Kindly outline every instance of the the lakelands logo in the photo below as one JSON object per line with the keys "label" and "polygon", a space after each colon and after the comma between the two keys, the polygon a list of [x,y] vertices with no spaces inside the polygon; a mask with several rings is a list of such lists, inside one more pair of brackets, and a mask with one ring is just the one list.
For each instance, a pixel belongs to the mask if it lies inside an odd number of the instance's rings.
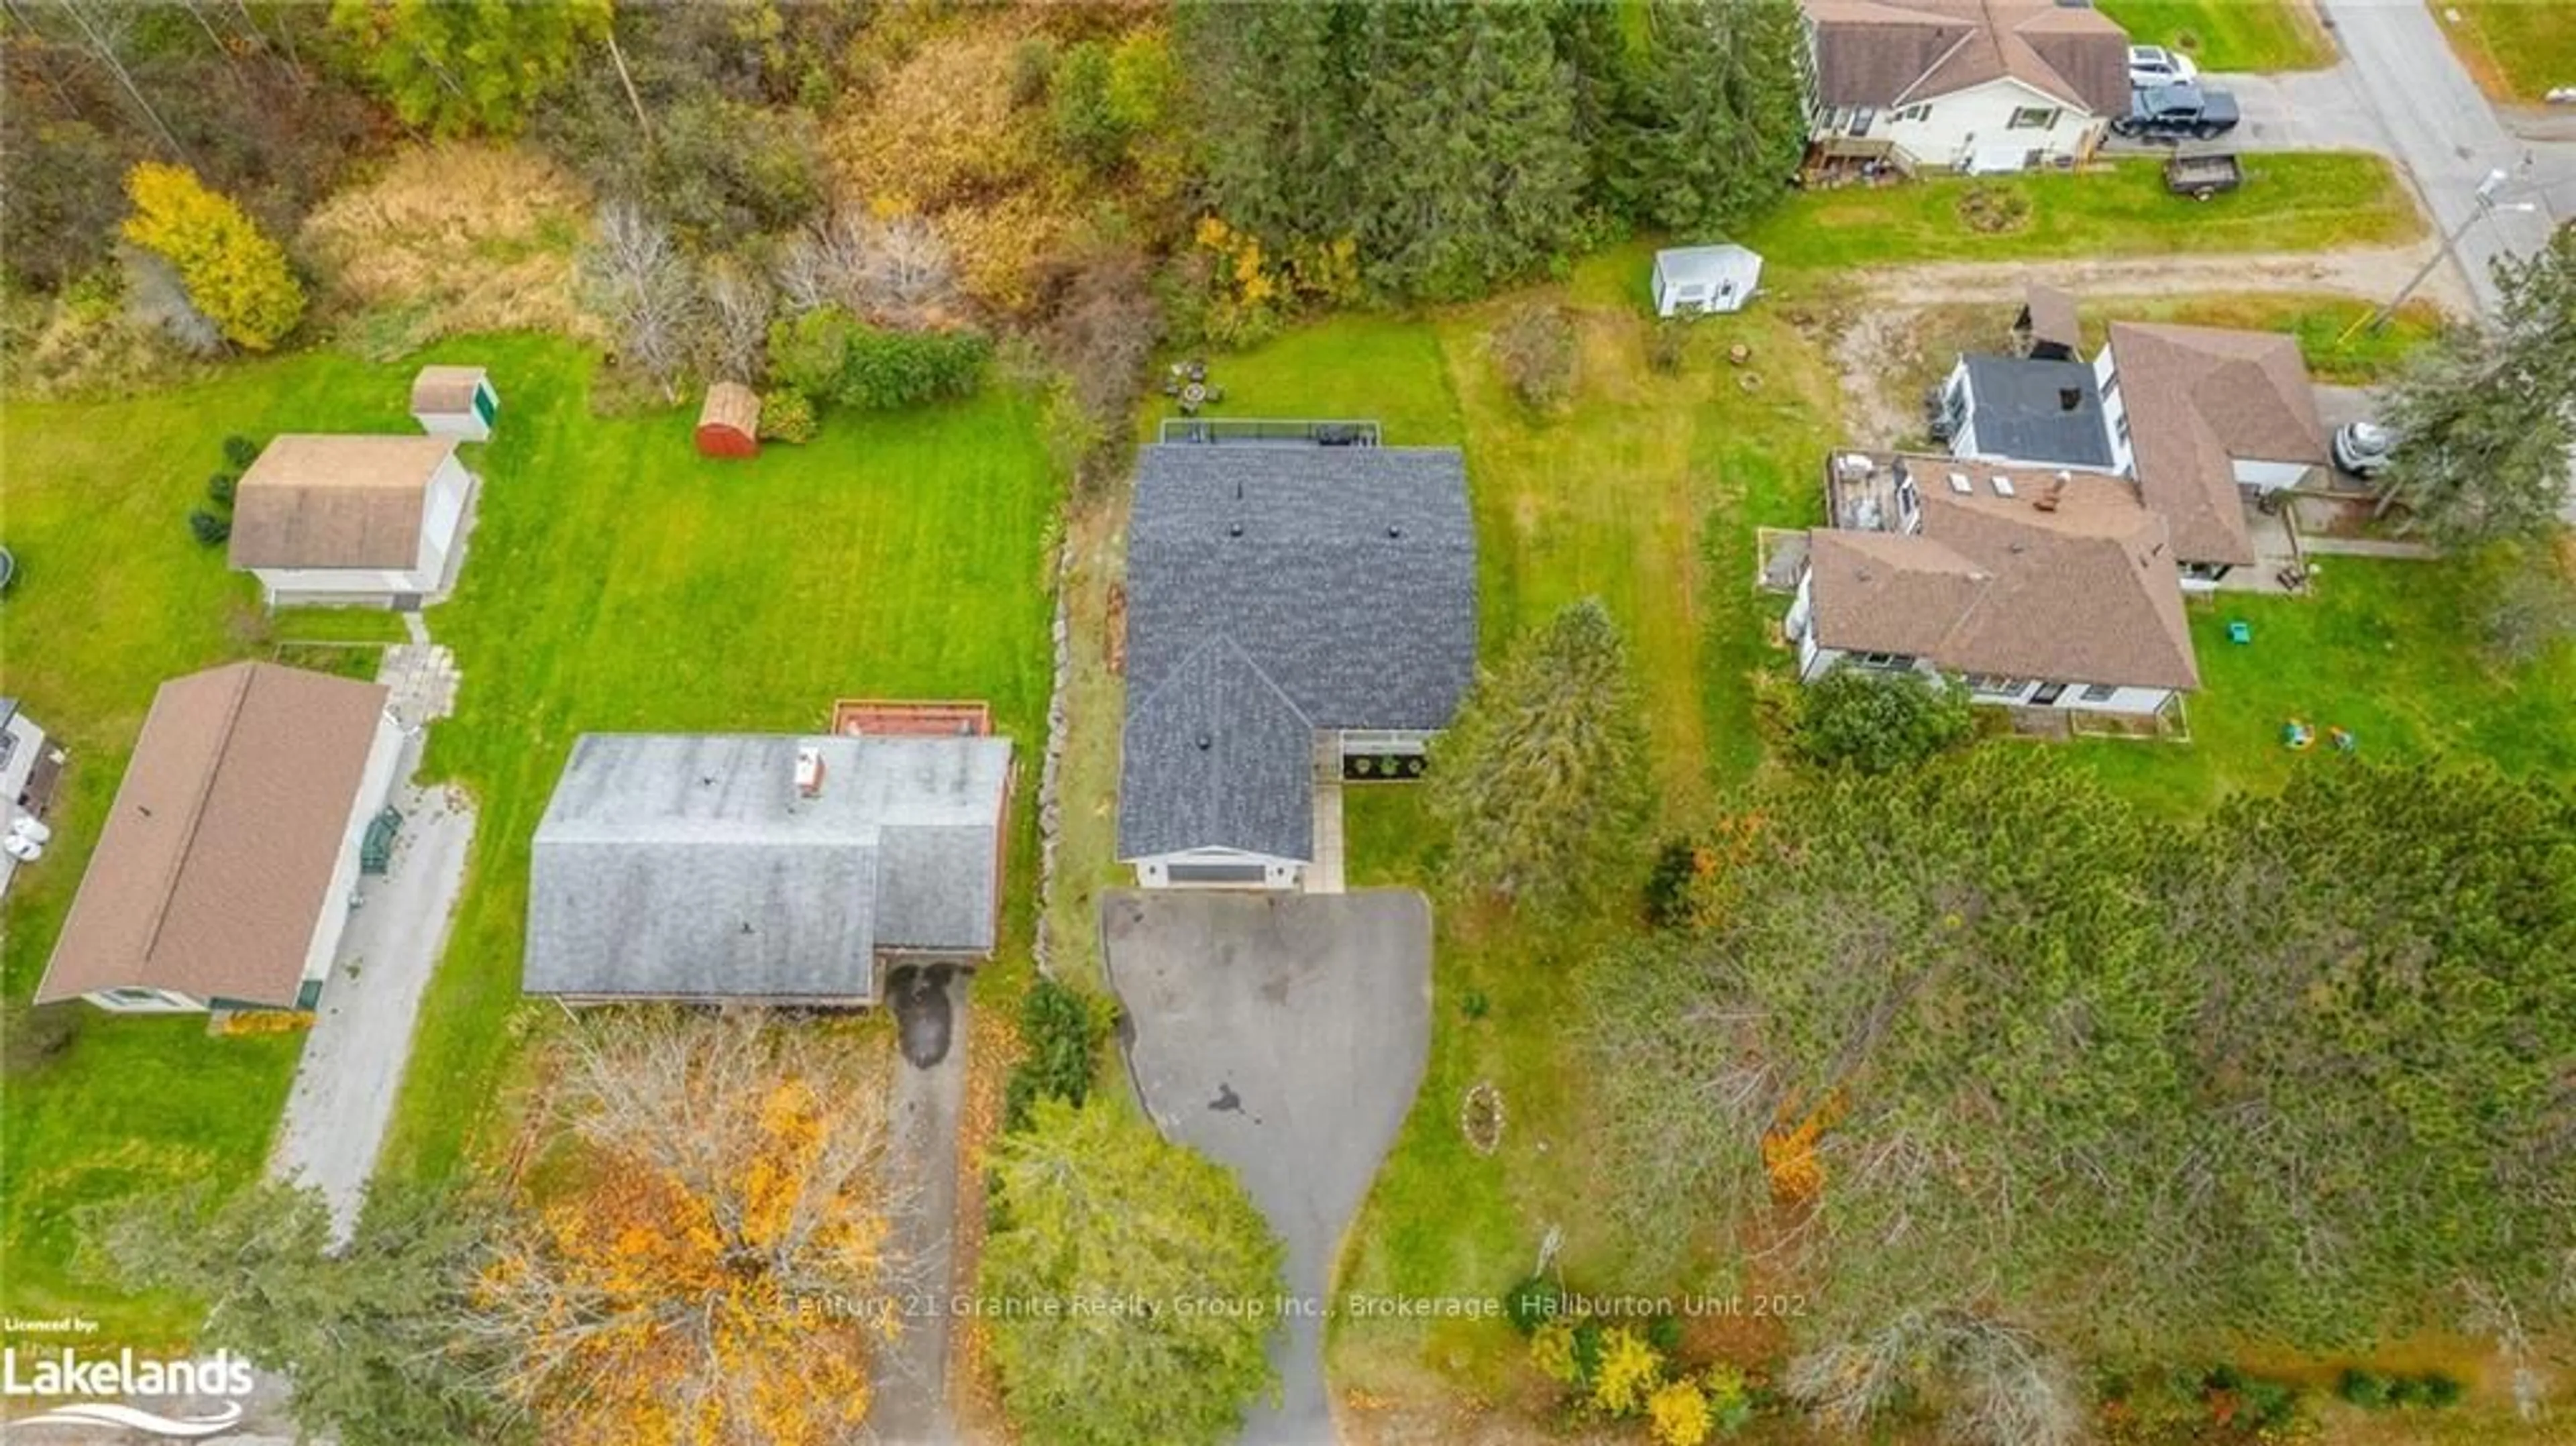
{"label": "the lakelands logo", "polygon": [[181,1418],[112,1401],[73,1401],[12,1422],[15,1426],[91,1426],[145,1431],[171,1438],[201,1439],[233,1428],[245,1415],[242,1399],[252,1393],[255,1381],[251,1364],[221,1348],[206,1358],[175,1361],[139,1358],[128,1348],[109,1358],[85,1358],[74,1349],[22,1359],[16,1347],[0,1348],[0,1394],[13,1402],[30,1398],[212,1396],[231,1397],[210,1413]]}

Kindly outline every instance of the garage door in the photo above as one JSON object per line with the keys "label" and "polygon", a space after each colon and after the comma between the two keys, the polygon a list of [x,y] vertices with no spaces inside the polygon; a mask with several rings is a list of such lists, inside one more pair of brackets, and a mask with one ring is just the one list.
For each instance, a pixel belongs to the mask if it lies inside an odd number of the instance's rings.
{"label": "garage door", "polygon": [[1257,863],[1173,863],[1168,866],[1168,879],[1175,884],[1221,884],[1259,886],[1266,882],[1265,865]]}

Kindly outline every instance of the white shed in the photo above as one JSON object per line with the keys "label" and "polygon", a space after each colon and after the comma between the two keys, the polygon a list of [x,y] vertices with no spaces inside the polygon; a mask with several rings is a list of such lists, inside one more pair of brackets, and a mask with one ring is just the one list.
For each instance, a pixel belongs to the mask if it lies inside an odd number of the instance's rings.
{"label": "white shed", "polygon": [[497,415],[498,397],[483,367],[452,365],[433,365],[422,368],[416,377],[412,393],[412,412],[426,434],[476,441],[487,440]]}
{"label": "white shed", "polygon": [[1664,317],[1693,313],[1738,311],[1756,291],[1763,258],[1741,245],[1722,244],[1657,251],[1653,274],[1653,294],[1657,315]]}

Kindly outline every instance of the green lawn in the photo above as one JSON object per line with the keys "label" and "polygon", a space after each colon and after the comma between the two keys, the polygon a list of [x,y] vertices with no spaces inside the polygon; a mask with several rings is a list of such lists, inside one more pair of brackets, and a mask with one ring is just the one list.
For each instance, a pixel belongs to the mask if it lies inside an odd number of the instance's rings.
{"label": "green lawn", "polygon": [[2443,323],[2443,312],[2429,301],[2411,301],[2394,313],[2386,326],[2374,331],[2363,327],[2380,303],[2356,299],[2281,293],[2218,293],[2179,298],[2088,298],[2082,308],[2085,352],[2098,351],[2113,319],[2284,332],[2296,337],[2312,377],[2323,384],[2364,385],[2392,376],[2408,354],[2438,333]]}
{"label": "green lawn", "polygon": [[[2465,65],[2489,95],[2508,101],[2539,102],[2552,87],[2576,85],[2576,9],[2560,0],[2431,0],[2430,7]],[[2461,17],[2456,25],[2446,18],[2454,12]]]}
{"label": "green lawn", "polygon": [[[2576,644],[2562,643],[2539,663],[2517,671],[2496,670],[2482,657],[2475,634],[2480,604],[2461,568],[2445,563],[2322,557],[2313,594],[2303,599],[2224,595],[2193,607],[2192,622],[2204,687],[2187,704],[2192,741],[2189,745],[2105,740],[2077,744],[2076,753],[2118,789],[2177,812],[2205,807],[2232,789],[2275,789],[2297,769],[2337,767],[2342,758],[2322,743],[2301,753],[2282,746],[2283,723],[2297,717],[2319,731],[2341,725],[2374,757],[2441,755],[2487,759],[2512,773],[2576,777]],[[2241,646],[2229,642],[2225,625],[2239,618],[2251,624],[2252,642]]]}
{"label": "green lawn", "polygon": [[2100,0],[2099,8],[2128,29],[2132,43],[2159,45],[2191,55],[2205,71],[2261,72],[2326,68],[2336,63],[2337,51],[2302,0]]}
{"label": "green lawn", "polygon": [[[561,341],[510,336],[446,344],[441,357],[488,364],[506,401],[498,439],[468,459],[485,480],[459,596],[429,618],[465,673],[458,716],[435,727],[426,771],[470,789],[482,812],[456,934],[428,995],[388,1167],[444,1176],[493,1143],[515,1043],[544,1012],[520,1007],[517,984],[527,842],[575,733],[588,729],[795,729],[821,726],[836,695],[985,697],[1032,764],[1041,745],[1048,679],[1045,544],[1055,503],[1030,403],[1005,393],[895,418],[830,417],[818,442],[739,465],[699,461],[685,411],[603,421],[589,414],[590,359]],[[226,431],[412,429],[404,408],[411,366],[371,366],[342,355],[314,354],[229,368],[212,384],[112,403],[7,406],[8,541],[26,568],[6,607],[13,646],[0,687],[71,743],[76,758],[54,852],[8,898],[7,998],[31,991],[154,688],[164,678],[241,655],[273,655],[342,671],[366,666],[389,633],[382,618],[306,613],[265,625],[251,584],[188,539],[183,524]],[[203,1021],[91,1020],[68,1053],[10,1079],[0,1158],[0,1309],[22,1316],[72,1309],[145,1337],[177,1336],[192,1324],[184,1301],[120,1302],[74,1271],[70,1208],[185,1179],[229,1186],[259,1168],[300,1038],[206,1039]],[[1021,826],[1015,846],[1011,938],[1025,940],[1033,829]]]}
{"label": "green lawn", "polygon": [[[2396,174],[2382,158],[2356,153],[2248,155],[2244,188],[2200,203],[2167,194],[2155,160],[2126,160],[2074,172],[1977,179],[1942,177],[1883,187],[1849,186],[1797,195],[1735,238],[1763,253],[1775,269],[1808,273],[1852,267],[1939,261],[2001,261],[2066,257],[2313,250],[2404,243],[2425,234],[2421,216]],[[2027,199],[2028,215],[2007,231],[1972,230],[1959,213],[1962,196],[1979,189],[2001,191]]]}

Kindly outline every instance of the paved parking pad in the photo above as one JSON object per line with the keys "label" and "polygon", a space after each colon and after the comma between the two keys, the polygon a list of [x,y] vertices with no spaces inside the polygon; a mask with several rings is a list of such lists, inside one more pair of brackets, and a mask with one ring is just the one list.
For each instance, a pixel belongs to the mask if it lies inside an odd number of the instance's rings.
{"label": "paved parking pad", "polygon": [[[1413,1102],[1427,1060],[1432,922],[1426,900],[1411,891],[1374,890],[1332,896],[1159,892],[1112,892],[1102,903],[1108,973],[1125,1011],[1121,1046],[1147,1111],[1164,1133],[1234,1168],[1286,1246],[1288,1293],[1297,1300],[1325,1303],[1343,1237]],[[1333,1439],[1321,1359],[1322,1319],[1301,1309],[1271,1346],[1284,1385],[1282,1403],[1250,1412],[1242,1441],[1311,1446]]]}

